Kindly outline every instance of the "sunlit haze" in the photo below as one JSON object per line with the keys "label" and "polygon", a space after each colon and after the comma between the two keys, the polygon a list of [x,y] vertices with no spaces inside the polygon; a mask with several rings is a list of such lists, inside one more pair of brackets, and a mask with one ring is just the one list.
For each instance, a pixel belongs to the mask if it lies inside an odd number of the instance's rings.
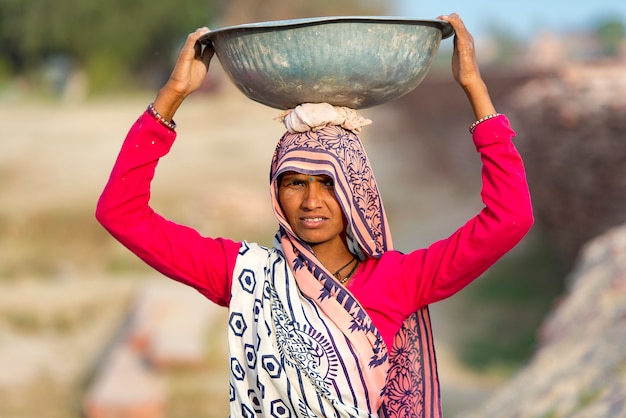
{"label": "sunlit haze", "polygon": [[488,0],[442,0],[432,1],[410,0],[394,0],[392,14],[409,17],[431,19],[443,14],[455,12],[459,13],[468,27],[475,35],[480,36],[487,34],[491,28],[504,29],[510,32],[510,36],[518,38],[525,38],[540,30],[547,30],[553,32],[565,32],[593,27],[595,22],[611,19],[626,21],[626,0],[597,0],[591,1],[569,0],[512,0],[505,2],[496,2]]}

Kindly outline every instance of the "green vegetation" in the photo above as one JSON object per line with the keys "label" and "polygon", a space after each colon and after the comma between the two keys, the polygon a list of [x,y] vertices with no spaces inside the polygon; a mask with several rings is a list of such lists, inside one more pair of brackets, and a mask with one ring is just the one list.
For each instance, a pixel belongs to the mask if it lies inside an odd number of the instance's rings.
{"label": "green vegetation", "polygon": [[101,92],[109,89],[127,87],[130,81],[153,80],[168,74],[173,59],[172,55],[182,41],[181,37],[197,27],[207,25],[213,15],[211,0],[186,0],[157,2],[146,0],[113,0],[105,2],[94,0],[3,0],[0,5],[0,82],[9,75],[25,74],[33,79],[38,77],[37,71],[57,71],[56,82],[61,82],[66,73],[77,68],[84,70],[89,81],[91,92]]}
{"label": "green vegetation", "polygon": [[52,279],[74,269],[102,269],[103,266],[116,271],[121,271],[142,266],[141,263],[132,263],[127,255],[119,255],[122,251],[110,238],[106,232],[96,221],[92,210],[78,209],[72,210],[44,210],[19,216],[0,214],[0,246],[6,250],[0,257],[0,281],[8,281],[23,277],[36,277]]}
{"label": "green vegetation", "polygon": [[531,357],[537,341],[537,331],[556,299],[563,292],[563,283],[555,278],[564,277],[566,272],[548,246],[538,237],[530,237],[528,242],[505,257],[481,278],[464,291],[463,309],[468,311],[468,323],[466,327],[471,329],[460,344],[460,356],[465,363],[475,369],[483,371],[492,370],[511,372],[523,365]]}
{"label": "green vegetation", "polygon": [[595,32],[602,45],[604,52],[609,56],[615,56],[619,55],[621,46],[626,35],[626,31],[623,22],[609,18],[605,21],[598,23]]}
{"label": "green vegetation", "polygon": [[579,393],[579,401],[577,406],[577,410],[583,410],[590,405],[602,395],[602,390],[598,389],[590,389],[588,390],[584,390]]}
{"label": "green vegetation", "polygon": [[82,327],[90,326],[89,325],[97,314],[98,306],[84,306],[79,309],[72,311],[61,311],[38,313],[32,311],[32,308],[26,306],[22,309],[15,309],[0,313],[0,321],[4,322],[10,329],[22,334],[28,334],[33,335],[44,332],[60,335],[75,332]]}

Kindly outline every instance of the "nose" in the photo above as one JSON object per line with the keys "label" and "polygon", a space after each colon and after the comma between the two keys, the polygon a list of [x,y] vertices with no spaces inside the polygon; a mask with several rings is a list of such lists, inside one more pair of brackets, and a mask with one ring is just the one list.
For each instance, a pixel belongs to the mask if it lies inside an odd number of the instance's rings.
{"label": "nose", "polygon": [[307,209],[315,209],[321,207],[323,204],[323,193],[322,186],[318,182],[314,181],[308,184],[305,195],[303,201],[303,207]]}

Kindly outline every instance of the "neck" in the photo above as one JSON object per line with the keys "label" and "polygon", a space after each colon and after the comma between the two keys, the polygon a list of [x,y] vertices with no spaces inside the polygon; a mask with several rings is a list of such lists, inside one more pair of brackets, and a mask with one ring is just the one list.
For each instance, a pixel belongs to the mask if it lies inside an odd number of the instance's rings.
{"label": "neck", "polygon": [[339,269],[354,258],[354,256],[349,250],[345,243],[342,245],[333,246],[331,247],[327,246],[320,248],[318,246],[312,247],[313,252],[322,265],[331,273],[335,273]]}

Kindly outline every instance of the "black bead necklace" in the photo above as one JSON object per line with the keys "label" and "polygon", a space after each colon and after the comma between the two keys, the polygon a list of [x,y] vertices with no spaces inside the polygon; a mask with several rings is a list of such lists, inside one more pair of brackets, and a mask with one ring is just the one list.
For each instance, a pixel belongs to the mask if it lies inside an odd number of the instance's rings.
{"label": "black bead necklace", "polygon": [[[350,278],[354,273],[360,262],[359,261],[354,255],[353,257],[350,261],[340,268],[333,273],[333,275],[336,279],[340,281],[341,284],[345,284]],[[356,262],[353,267],[345,277],[341,278],[341,274],[340,273],[355,261],[357,261]]]}

